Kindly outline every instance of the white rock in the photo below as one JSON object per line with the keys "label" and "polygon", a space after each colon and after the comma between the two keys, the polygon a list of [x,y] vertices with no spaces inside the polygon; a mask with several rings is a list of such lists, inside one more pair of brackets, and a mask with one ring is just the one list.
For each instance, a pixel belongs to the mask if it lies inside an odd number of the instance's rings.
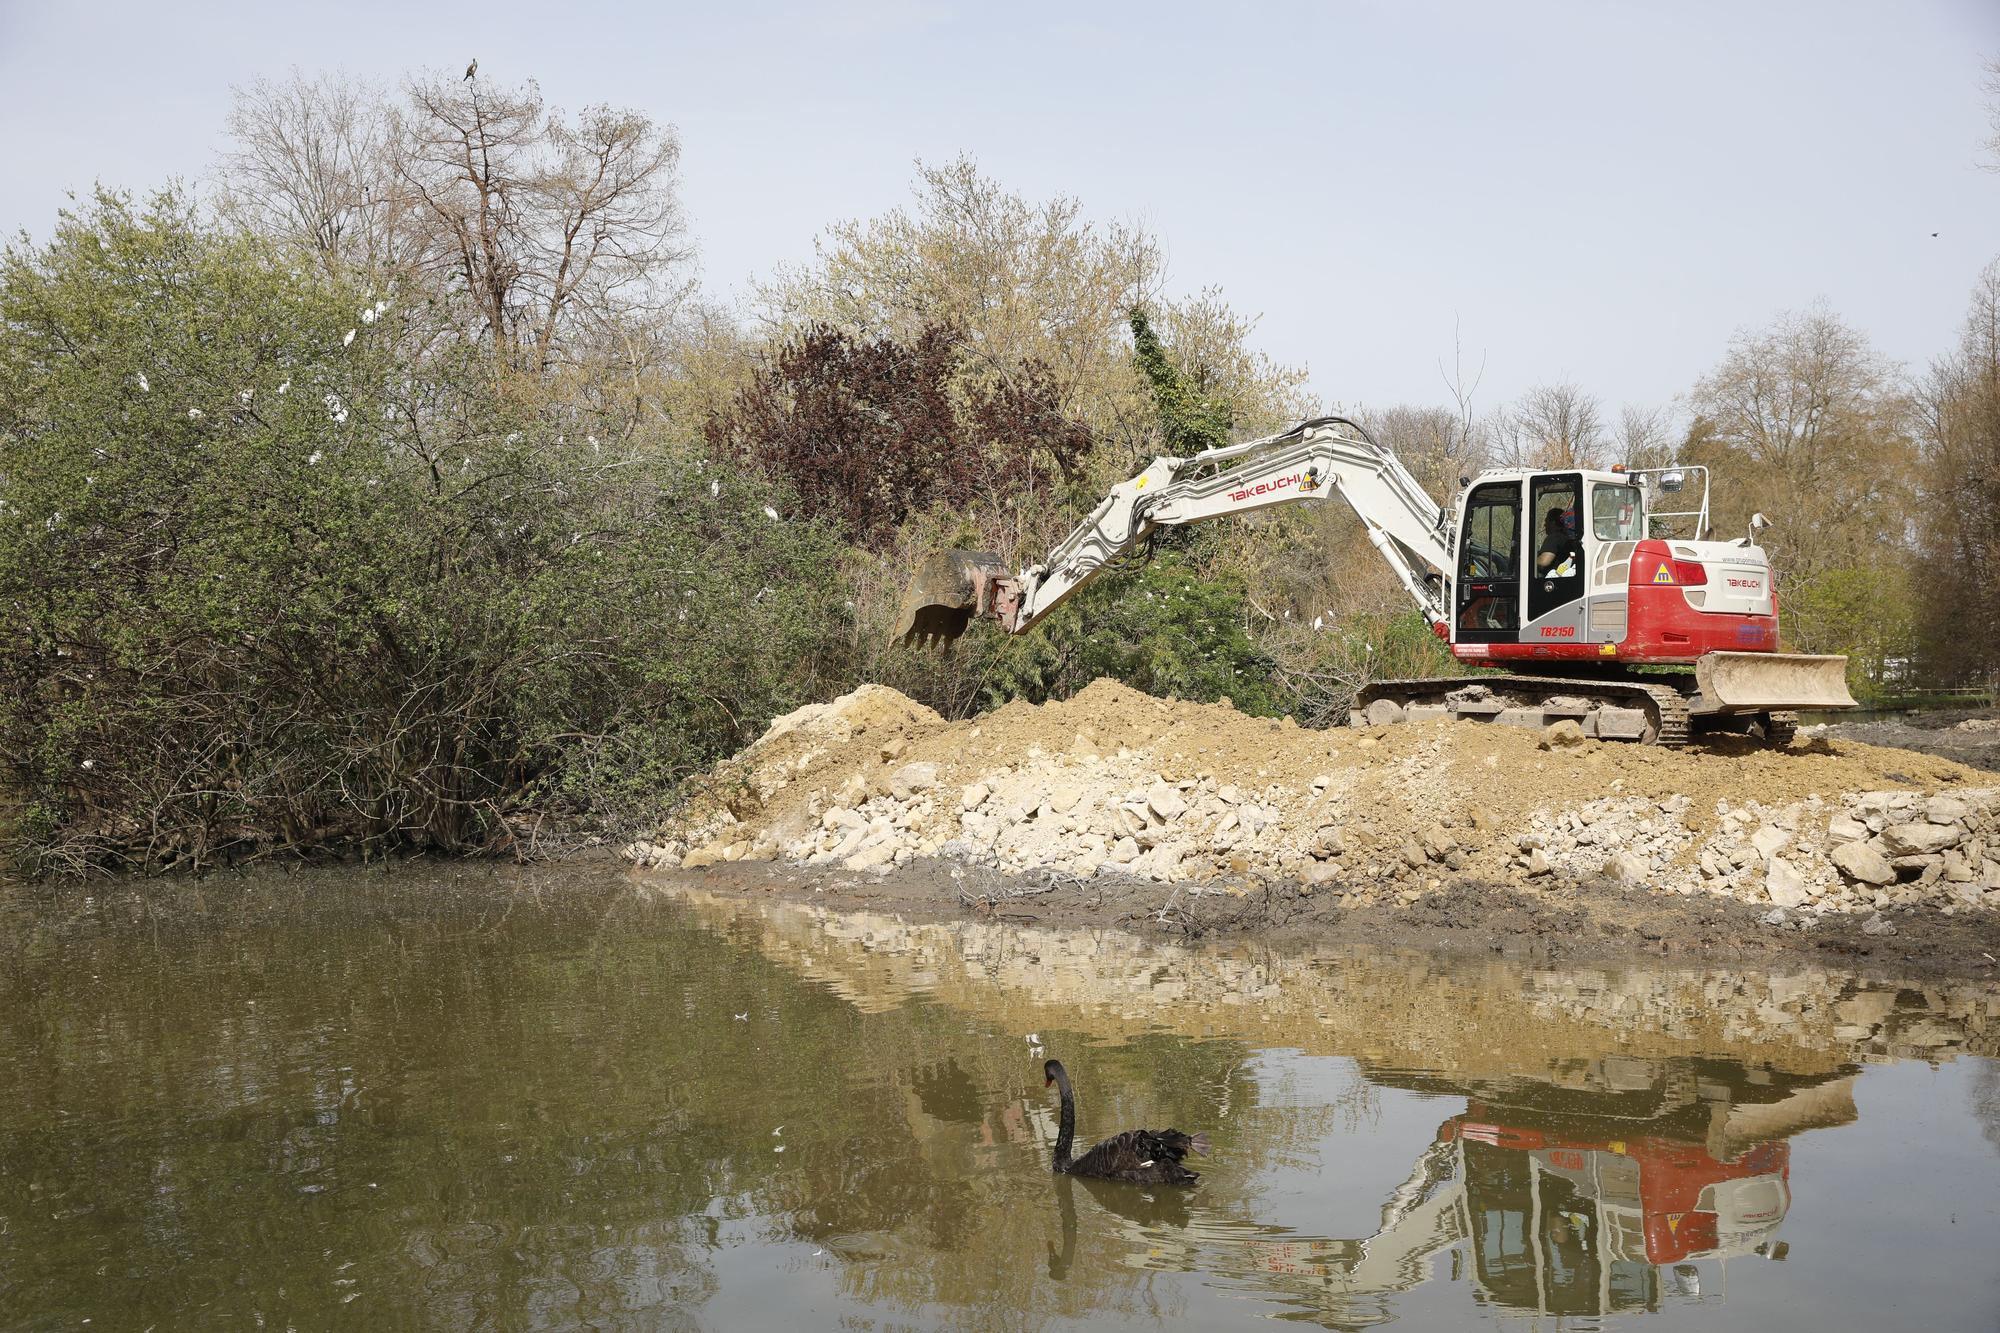
{"label": "white rock", "polygon": [[1791,841],[1791,834],[1778,827],[1767,825],[1760,828],[1751,835],[1750,842],[1752,847],[1760,857],[1768,861],[1772,858]]}
{"label": "white rock", "polygon": [[968,811],[975,810],[986,802],[991,793],[990,788],[983,783],[975,783],[963,788],[961,794],[961,809]]}
{"label": "white rock", "polygon": [[1151,810],[1163,820],[1171,822],[1186,812],[1187,804],[1177,789],[1163,782],[1154,784],[1146,793],[1146,801]]}
{"label": "white rock", "polygon": [[1925,817],[1928,822],[1938,825],[1948,825],[1965,819],[1969,809],[1964,802],[1944,795],[1931,796],[1926,802],[1924,809]]}
{"label": "white rock", "polygon": [[1613,855],[1605,869],[1614,880],[1633,886],[1643,886],[1651,878],[1651,867],[1646,859],[1630,851],[1622,851]]}
{"label": "white rock", "polygon": [[861,871],[883,866],[895,859],[900,848],[894,839],[883,839],[846,858],[844,865],[851,871]]}
{"label": "white rock", "polygon": [[1801,873],[1788,861],[1778,858],[1771,861],[1766,871],[1765,888],[1770,901],[1782,908],[1796,908],[1803,905],[1809,898]]}
{"label": "white rock", "polygon": [[1880,834],[1884,852],[1892,856],[1923,855],[1934,854],[1960,841],[1960,833],[1956,828],[1940,824],[1908,822],[1889,826]]}
{"label": "white rock", "polygon": [[918,762],[905,765],[894,772],[890,780],[890,794],[897,800],[906,800],[913,794],[930,789],[936,785],[938,769],[934,763]]}
{"label": "white rock", "polygon": [[1829,822],[1828,839],[1835,844],[1864,840],[1870,835],[1866,824],[1846,816],[1837,816]]}
{"label": "white rock", "polygon": [[1846,842],[1832,851],[1830,858],[1833,863],[1847,878],[1862,883],[1882,885],[1895,881],[1895,871],[1886,857],[1869,842]]}
{"label": "white rock", "polygon": [[1083,787],[1073,783],[1064,783],[1057,785],[1050,790],[1045,803],[1048,808],[1057,813],[1067,813],[1075,809],[1084,799]]}

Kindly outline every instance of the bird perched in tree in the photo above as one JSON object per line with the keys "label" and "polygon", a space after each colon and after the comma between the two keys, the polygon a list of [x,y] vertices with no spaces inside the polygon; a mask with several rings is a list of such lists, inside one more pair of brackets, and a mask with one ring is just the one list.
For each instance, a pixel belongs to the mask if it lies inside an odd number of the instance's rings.
{"label": "bird perched in tree", "polygon": [[471,80],[475,77],[478,66],[478,61],[475,57],[470,63],[466,69],[463,81],[467,81]]}

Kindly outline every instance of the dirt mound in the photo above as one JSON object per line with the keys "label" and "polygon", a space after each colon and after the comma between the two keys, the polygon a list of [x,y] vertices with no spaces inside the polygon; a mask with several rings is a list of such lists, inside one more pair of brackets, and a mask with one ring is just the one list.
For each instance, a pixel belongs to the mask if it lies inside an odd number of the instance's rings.
{"label": "dirt mound", "polygon": [[[778,719],[758,742],[717,772],[704,797],[629,854],[652,865],[780,858],[868,870],[923,856],[943,856],[1004,869],[1122,874],[1205,887],[1248,877],[1281,877],[1351,893],[1414,898],[1463,873],[1534,886],[1606,875],[1678,893],[1713,892],[1802,912],[1877,908],[1919,900],[1956,908],[2000,904],[2000,801],[1975,772],[1944,759],[1821,737],[1775,752],[1738,739],[1676,751],[1503,726],[1434,722],[1320,732],[1242,714],[1229,705],[1164,701],[1103,679],[1069,700],[1040,706],[1017,702],[971,722],[949,723],[895,691],[876,685]],[[1958,799],[1927,808],[1925,797],[1948,792]]]}

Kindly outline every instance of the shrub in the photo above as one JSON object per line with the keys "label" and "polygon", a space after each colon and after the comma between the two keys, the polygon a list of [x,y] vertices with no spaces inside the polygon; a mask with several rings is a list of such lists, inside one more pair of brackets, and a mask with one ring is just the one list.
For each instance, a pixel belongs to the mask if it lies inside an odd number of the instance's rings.
{"label": "shrub", "polygon": [[475,348],[427,340],[388,297],[331,282],[250,238],[204,227],[171,196],[142,208],[108,196],[65,220],[46,249],[7,253],[0,286],[0,758],[34,817],[19,826],[45,867],[204,865],[284,850],[490,849],[511,845],[548,813],[615,823],[629,800],[742,743],[768,715],[816,693],[845,650],[838,586],[825,577],[840,548],[819,524],[764,516],[791,506],[759,482],[651,442],[600,443],[565,404],[524,391]]}
{"label": "shrub", "polygon": [[1377,680],[1444,677],[1470,674],[1451,654],[1448,646],[1436,637],[1424,615],[1413,609],[1393,612],[1359,613],[1322,628],[1290,623],[1273,632],[1268,642],[1279,664],[1273,684],[1291,714],[1306,726],[1342,725],[1359,691]]}

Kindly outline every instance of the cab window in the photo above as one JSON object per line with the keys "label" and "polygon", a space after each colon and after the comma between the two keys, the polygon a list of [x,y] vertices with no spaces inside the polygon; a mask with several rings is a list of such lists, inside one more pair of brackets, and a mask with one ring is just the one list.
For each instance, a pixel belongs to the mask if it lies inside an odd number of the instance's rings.
{"label": "cab window", "polygon": [[1581,575],[1582,552],[1579,536],[1579,478],[1572,474],[1537,478],[1533,483],[1532,509],[1536,575],[1546,578],[1567,578]]}
{"label": "cab window", "polygon": [[1520,488],[1513,483],[1480,487],[1472,496],[1467,506],[1461,545],[1460,575],[1466,578],[1510,578],[1515,576],[1520,505]]}
{"label": "cab window", "polygon": [[1617,484],[1598,484],[1593,488],[1591,511],[1593,536],[1600,541],[1635,541],[1641,538],[1643,527],[1640,490],[1636,486]]}

